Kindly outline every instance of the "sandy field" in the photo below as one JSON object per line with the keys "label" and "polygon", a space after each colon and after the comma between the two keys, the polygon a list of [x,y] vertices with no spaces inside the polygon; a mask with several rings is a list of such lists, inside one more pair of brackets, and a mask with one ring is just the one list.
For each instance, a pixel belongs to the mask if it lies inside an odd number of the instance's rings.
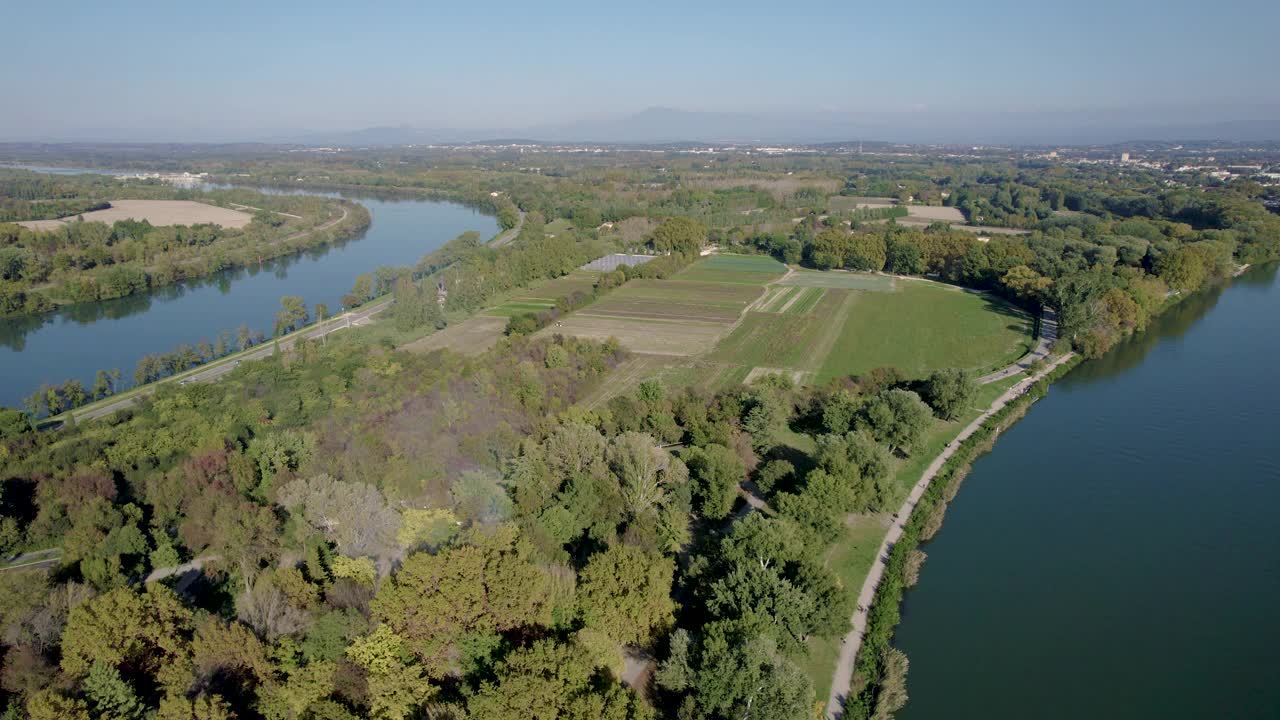
{"label": "sandy field", "polygon": [[[247,213],[193,201],[163,200],[119,200],[111,202],[111,208],[85,213],[80,216],[86,221],[94,221],[110,224],[123,219],[146,220],[155,226],[189,225],[210,223],[229,228],[243,228],[252,221],[253,216]],[[32,229],[52,229],[67,220],[24,221],[19,224]]]}

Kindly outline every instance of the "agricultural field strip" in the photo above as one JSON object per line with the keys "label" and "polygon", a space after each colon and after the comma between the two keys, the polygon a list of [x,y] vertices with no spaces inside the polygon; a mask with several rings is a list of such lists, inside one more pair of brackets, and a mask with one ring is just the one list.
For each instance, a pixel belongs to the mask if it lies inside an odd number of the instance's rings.
{"label": "agricultural field strip", "polygon": [[780,314],[787,314],[789,310],[800,298],[802,296],[811,290],[811,288],[799,288],[795,291],[790,293],[789,297],[781,306],[776,308],[776,312]]}
{"label": "agricultural field strip", "polygon": [[804,289],[804,293],[786,312],[789,314],[807,314],[812,313],[827,292],[825,288],[808,287]]}
{"label": "agricultural field strip", "polygon": [[780,287],[770,286],[762,299],[749,308],[761,312],[774,312],[777,307],[786,302],[786,298],[794,292],[796,288],[790,287]]}
{"label": "agricultural field strip", "polygon": [[875,275],[867,273],[825,272],[801,270],[792,273],[776,282],[780,285],[792,285],[810,287],[837,288],[879,292],[893,292],[896,286],[893,276]]}

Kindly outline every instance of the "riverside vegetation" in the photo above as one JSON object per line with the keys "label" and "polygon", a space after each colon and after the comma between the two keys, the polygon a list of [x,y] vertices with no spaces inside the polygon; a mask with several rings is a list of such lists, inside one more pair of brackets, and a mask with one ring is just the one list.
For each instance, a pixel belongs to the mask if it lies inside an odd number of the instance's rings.
{"label": "riverside vegetation", "polygon": [[[61,304],[117,298],[355,237],[370,223],[367,211],[356,203],[312,196],[269,195],[245,189],[214,190],[207,192],[175,189],[152,181],[118,180],[96,176],[47,176],[26,171],[0,170],[0,316],[49,311]],[[252,212],[252,221],[244,228],[227,228],[212,224],[156,226],[145,220],[118,220],[110,225],[100,222],[69,222],[48,230],[28,229],[15,222],[84,212],[123,198],[193,200]]]}
{"label": "riverside vegetation", "polygon": [[[1035,188],[1047,211],[1031,235],[979,239],[960,228],[883,225],[826,211],[833,198],[865,192],[872,182],[855,170],[833,184],[828,160],[791,159],[802,175],[779,191],[768,173],[725,188],[704,187],[692,169],[673,180],[618,158],[609,183],[589,190],[600,161],[565,158],[557,175],[455,169],[380,177],[383,185],[493,188],[529,215],[519,238],[501,250],[461,237],[410,268],[358,278],[353,298],[395,292],[386,328],[376,325],[325,345],[310,341],[261,362],[243,364],[216,384],[160,385],[150,399],[109,419],[43,434],[29,431],[25,412],[0,416],[0,457],[4,462],[0,547],[9,552],[59,548],[54,570],[0,570],[4,655],[0,684],[10,717],[381,718],[809,718],[820,709],[807,668],[813,644],[845,634],[856,590],[821,560],[842,540],[847,518],[895,509],[909,486],[897,472],[920,458],[930,436],[975,401],[972,375],[946,369],[914,377],[890,367],[801,386],[779,376],[707,390],[647,380],[598,404],[584,404],[632,360],[624,346],[535,331],[545,320],[535,316],[484,354],[408,353],[378,339],[432,332],[531,282],[565,275],[593,257],[618,248],[663,251],[676,271],[707,241],[808,266],[926,274],[994,291],[1034,311],[1046,304],[1058,312],[1063,341],[1093,356],[1180,297],[1245,263],[1276,257],[1280,226],[1242,187],[1191,192],[1135,182],[1120,195],[1089,175],[963,173],[913,181],[918,189],[962,186],[970,199],[1004,183]],[[906,662],[888,649],[905,566],[918,565],[905,542],[894,553],[872,613],[848,717],[891,715]],[[932,485],[904,540],[935,524],[952,466]],[[149,571],[200,558],[204,568],[186,579],[142,584]],[[1054,215],[1055,187],[1089,199],[1081,215]],[[745,203],[780,218],[779,229],[742,223]],[[325,169],[347,183],[374,177],[352,165]],[[656,282],[624,272],[605,283]]]}

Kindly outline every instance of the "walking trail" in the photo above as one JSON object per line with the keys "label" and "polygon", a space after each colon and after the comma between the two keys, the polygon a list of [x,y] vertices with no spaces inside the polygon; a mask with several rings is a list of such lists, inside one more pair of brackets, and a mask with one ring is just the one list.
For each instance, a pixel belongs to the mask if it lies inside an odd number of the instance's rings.
{"label": "walking trail", "polygon": [[[948,459],[953,455],[960,443],[974,433],[990,417],[1044,376],[1072,357],[1073,353],[1067,353],[1049,363],[1035,375],[1019,382],[1004,393],[981,415],[970,423],[930,464],[896,513],[894,521],[878,550],[876,560],[864,582],[858,597],[856,609],[851,619],[851,629],[843,639],[826,707],[826,716],[835,720],[843,718],[843,703],[849,692],[855,660],[866,629],[867,616],[893,546],[901,536],[906,523],[927,487]],[[1021,361],[996,375],[1012,370],[1009,374],[989,380],[983,377],[982,382],[991,382],[1020,372]],[[1045,348],[1052,344],[1052,339],[1046,344],[1041,340]],[[1042,334],[1046,339],[1049,333],[1046,329]],[[1056,322],[1052,328],[1056,336]],[[1050,322],[1046,317],[1045,326]]]}

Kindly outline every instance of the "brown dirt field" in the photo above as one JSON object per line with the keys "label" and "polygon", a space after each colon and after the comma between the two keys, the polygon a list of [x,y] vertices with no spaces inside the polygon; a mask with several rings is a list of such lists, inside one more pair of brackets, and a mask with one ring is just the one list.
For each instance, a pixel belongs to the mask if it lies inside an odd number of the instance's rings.
{"label": "brown dirt field", "polygon": [[913,205],[908,207],[909,218],[918,218],[930,221],[939,221],[961,223],[965,223],[965,218],[959,209],[953,207],[933,206],[919,206]]}
{"label": "brown dirt field", "polygon": [[[156,226],[189,225],[210,223],[224,227],[239,229],[248,225],[253,219],[252,214],[193,201],[167,200],[117,200],[111,202],[111,208],[85,213],[78,216],[89,222],[102,222],[109,225],[119,220],[131,219],[140,221],[145,220]],[[53,223],[38,229],[49,229],[67,220],[29,221],[33,223]],[[22,223],[29,228],[32,224]]]}
{"label": "brown dirt field", "polygon": [[541,335],[561,334],[604,341],[611,337],[617,338],[622,345],[633,352],[682,356],[695,355],[709,350],[727,329],[726,323],[693,321],[668,322],[646,318],[637,318],[593,315],[580,312],[569,315],[563,319],[560,326],[553,325],[541,331]]}
{"label": "brown dirt field", "polygon": [[402,349],[412,352],[425,353],[445,348],[463,355],[478,355],[488,350],[503,337],[503,332],[507,324],[507,318],[481,315],[476,315],[462,322],[405,345]]}

